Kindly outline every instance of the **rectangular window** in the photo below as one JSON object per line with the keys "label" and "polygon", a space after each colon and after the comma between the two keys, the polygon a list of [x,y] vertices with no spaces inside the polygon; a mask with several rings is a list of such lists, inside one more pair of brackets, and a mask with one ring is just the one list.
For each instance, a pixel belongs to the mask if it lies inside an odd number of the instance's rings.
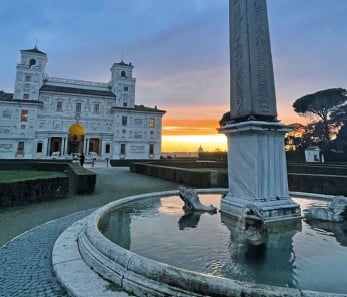
{"label": "rectangular window", "polygon": [[62,101],[58,101],[57,103],[56,110],[58,111],[62,111]]}
{"label": "rectangular window", "polygon": [[126,134],[126,130],[124,128],[122,131],[122,134]]}
{"label": "rectangular window", "polygon": [[149,154],[152,155],[154,154],[154,144],[150,144],[149,149]]}
{"label": "rectangular window", "polygon": [[99,106],[99,104],[94,104],[93,114],[94,112],[94,114],[98,114],[100,109]]}
{"label": "rectangular window", "polygon": [[24,100],[28,100],[29,98],[29,94],[25,93],[24,95],[23,93],[23,98]]}
{"label": "rectangular window", "polygon": [[127,107],[128,103],[127,105],[127,102],[123,102],[123,107]]}
{"label": "rectangular window", "polygon": [[108,153],[106,154],[110,153],[110,144],[106,144],[105,149],[105,153]]}
{"label": "rectangular window", "polygon": [[19,152],[23,152],[24,150],[24,141],[19,141],[18,144],[18,150]]}
{"label": "rectangular window", "polygon": [[127,126],[127,117],[126,116],[122,116],[122,126]]}
{"label": "rectangular window", "polygon": [[81,112],[81,103],[76,103],[76,112]]}
{"label": "rectangular window", "polygon": [[124,89],[125,92],[129,91],[128,90],[128,86],[125,86]]}
{"label": "rectangular window", "polygon": [[37,153],[42,153],[43,149],[43,143],[42,142],[38,142],[37,145],[37,151],[36,149]]}
{"label": "rectangular window", "polygon": [[27,121],[28,119],[28,110],[22,110],[21,113],[21,121]]}
{"label": "rectangular window", "polygon": [[154,128],[155,126],[155,119],[154,118],[150,118],[149,121],[149,126],[150,128]]}
{"label": "rectangular window", "polygon": [[120,154],[125,155],[126,149],[125,151],[126,148],[124,143],[122,143],[121,146],[120,150]]}
{"label": "rectangular window", "polygon": [[27,82],[31,81],[31,76],[30,75],[26,75],[25,78],[26,83]]}

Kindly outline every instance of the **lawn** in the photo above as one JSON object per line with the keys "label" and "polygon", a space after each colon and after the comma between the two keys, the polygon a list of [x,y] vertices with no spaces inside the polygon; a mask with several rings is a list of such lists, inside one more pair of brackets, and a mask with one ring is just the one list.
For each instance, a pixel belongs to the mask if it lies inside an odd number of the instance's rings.
{"label": "lawn", "polygon": [[59,172],[44,171],[24,170],[0,170],[0,183],[4,182],[8,182],[8,183],[21,181],[26,180],[32,180],[45,178],[49,178],[62,177],[67,176],[63,173]]}

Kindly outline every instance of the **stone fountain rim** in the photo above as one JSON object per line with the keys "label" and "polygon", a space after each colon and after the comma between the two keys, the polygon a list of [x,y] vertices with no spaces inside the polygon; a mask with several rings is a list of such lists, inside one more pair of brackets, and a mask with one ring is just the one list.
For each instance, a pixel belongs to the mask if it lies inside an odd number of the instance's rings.
{"label": "stone fountain rim", "polygon": [[[148,296],[162,296],[161,294],[177,295],[182,296],[204,296],[208,295],[219,296],[243,296],[243,294],[250,294],[254,296],[303,296],[324,296],[328,297],[346,296],[341,294],[320,292],[291,288],[279,287],[224,278],[191,271],[166,264],[144,257],[123,248],[112,242],[103,235],[99,230],[98,226],[101,219],[110,212],[121,205],[143,199],[164,196],[178,195],[178,190],[158,192],[127,197],[107,204],[93,212],[91,215],[86,218],[84,226],[78,238],[78,246],[82,257],[89,266],[104,278],[113,282],[120,286],[126,290],[138,295],[147,294],[151,294]],[[334,197],[329,195],[320,195],[297,192],[290,193],[299,197],[330,199]],[[222,194],[227,193],[228,189],[199,189],[197,193]]]}

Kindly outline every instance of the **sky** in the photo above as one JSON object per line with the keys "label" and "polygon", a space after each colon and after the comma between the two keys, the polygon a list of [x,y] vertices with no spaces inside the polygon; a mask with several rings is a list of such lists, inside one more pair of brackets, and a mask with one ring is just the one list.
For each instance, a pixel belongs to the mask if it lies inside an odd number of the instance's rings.
{"label": "sky", "polygon": [[[0,90],[13,92],[16,65],[19,61],[20,49],[34,48],[36,41],[39,49],[47,53],[49,61],[46,70],[49,76],[106,82],[110,80],[110,66],[123,58],[125,62],[133,62],[136,80],[136,103],[152,107],[156,106],[167,111],[163,120],[162,151],[196,151],[200,145],[207,151],[226,150],[226,137],[217,134],[218,122],[224,112],[229,111],[229,79],[228,0],[36,0],[0,0]],[[267,0],[279,119],[286,124],[306,121],[293,111],[292,105],[296,98],[327,88],[347,87],[347,0]]]}

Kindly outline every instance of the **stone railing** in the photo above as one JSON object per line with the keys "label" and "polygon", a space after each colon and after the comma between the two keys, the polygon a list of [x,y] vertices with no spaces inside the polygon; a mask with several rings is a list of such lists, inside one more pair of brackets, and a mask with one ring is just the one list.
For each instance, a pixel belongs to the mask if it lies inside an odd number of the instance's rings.
{"label": "stone railing", "polygon": [[107,83],[97,82],[81,80],[72,79],[68,79],[55,77],[49,77],[46,73],[45,78],[50,82],[66,84],[70,84],[84,86],[99,87],[106,88],[110,85]]}

